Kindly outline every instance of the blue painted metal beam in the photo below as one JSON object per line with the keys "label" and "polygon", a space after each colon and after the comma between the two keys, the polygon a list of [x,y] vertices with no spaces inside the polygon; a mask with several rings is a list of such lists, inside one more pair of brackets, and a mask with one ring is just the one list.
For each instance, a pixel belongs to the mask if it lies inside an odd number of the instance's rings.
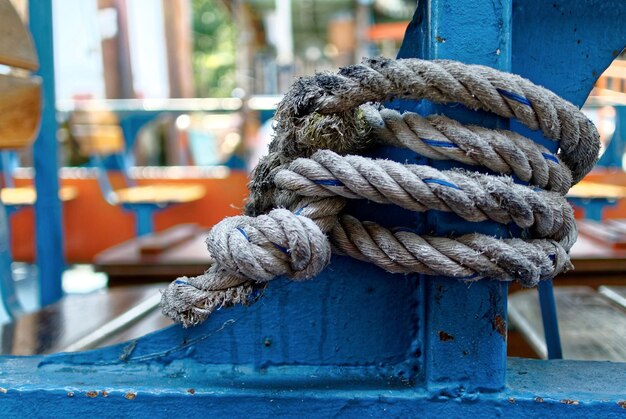
{"label": "blue painted metal beam", "polygon": [[[421,314],[425,320],[425,360],[427,385],[446,394],[461,394],[469,389],[500,390],[505,384],[506,352],[506,307],[508,284],[486,280],[470,284],[451,278],[422,276],[421,280],[426,310]],[[419,3],[399,54],[399,58],[414,57],[429,59],[454,59],[467,63],[487,65],[504,71],[511,71],[511,29],[512,9],[511,0],[432,0]],[[504,236],[518,234],[494,223],[469,223],[452,214],[432,211],[425,215],[423,233],[433,231],[442,236],[476,232]],[[460,121],[476,123],[486,126],[508,128],[508,121],[483,113],[473,112],[457,105],[453,107],[435,106],[426,102],[398,103],[400,109],[406,109],[426,114],[445,113]],[[458,165],[448,161],[427,161],[425,163],[444,170]]]}
{"label": "blue painted metal beam", "polygon": [[35,204],[35,216],[36,256],[40,278],[40,301],[42,306],[50,304],[61,298],[63,293],[61,280],[64,266],[61,205],[58,195],[59,183],[58,179],[57,144],[57,125],[55,105],[53,32],[52,27],[52,0],[29,1],[29,24],[40,62],[39,74],[43,80],[43,105],[40,131],[33,147],[33,151],[37,200]]}

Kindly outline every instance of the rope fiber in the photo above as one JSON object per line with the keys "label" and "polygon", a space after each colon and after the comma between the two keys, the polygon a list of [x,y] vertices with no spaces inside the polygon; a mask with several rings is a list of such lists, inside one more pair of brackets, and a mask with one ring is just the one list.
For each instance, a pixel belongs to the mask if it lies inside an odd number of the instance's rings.
{"label": "rope fiber", "polygon": [[[482,66],[442,60],[372,58],[334,73],[321,73],[297,80],[278,106],[275,118],[275,134],[268,153],[254,170],[244,216],[226,218],[212,228],[206,242],[213,261],[203,276],[176,279],[162,294],[162,313],[187,327],[204,321],[213,311],[222,307],[255,302],[268,281],[283,275],[295,280],[312,279],[328,265],[332,252],[369,262],[390,272],[450,276],[468,282],[483,278],[520,282],[524,287],[572,268],[568,255],[577,235],[572,209],[563,196],[592,169],[598,157],[600,143],[596,127],[571,103],[521,77]],[[490,220],[523,228],[523,238],[498,238],[478,233],[452,237],[428,237],[403,228],[388,229],[371,221],[362,221],[345,212],[346,201],[358,199],[396,205],[411,211],[423,212],[431,210],[451,212],[470,222]],[[379,104],[392,99],[425,99],[439,104],[460,103],[471,109],[487,111],[504,118],[513,118],[559,144],[560,152],[555,155],[542,146],[514,132],[462,124],[440,114],[423,117],[411,112],[400,113]],[[461,169],[439,170],[429,166],[362,157],[360,153],[379,145],[401,146],[430,159],[456,161],[471,166],[482,166],[495,174],[485,174]],[[515,183],[513,176],[528,186]]]}

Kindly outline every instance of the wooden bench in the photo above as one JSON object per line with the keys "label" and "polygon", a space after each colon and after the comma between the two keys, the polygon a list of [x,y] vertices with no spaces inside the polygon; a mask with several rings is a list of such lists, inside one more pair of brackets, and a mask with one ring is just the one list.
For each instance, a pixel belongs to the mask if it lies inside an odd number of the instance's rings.
{"label": "wooden bench", "polygon": [[[577,360],[604,360],[624,362],[626,358],[626,287],[603,286],[597,292],[593,288],[580,286],[558,286],[554,289],[563,354],[563,358]],[[542,358],[547,359],[547,349],[540,309],[535,290],[515,292],[509,298],[509,325],[520,332],[538,355]]]}

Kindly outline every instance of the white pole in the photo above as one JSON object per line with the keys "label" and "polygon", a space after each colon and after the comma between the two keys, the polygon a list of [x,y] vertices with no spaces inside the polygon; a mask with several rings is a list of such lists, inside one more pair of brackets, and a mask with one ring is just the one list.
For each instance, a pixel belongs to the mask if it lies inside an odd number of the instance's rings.
{"label": "white pole", "polygon": [[277,27],[276,34],[277,64],[280,66],[288,66],[292,65],[294,61],[292,23],[292,9],[291,0],[276,0],[276,23]]}

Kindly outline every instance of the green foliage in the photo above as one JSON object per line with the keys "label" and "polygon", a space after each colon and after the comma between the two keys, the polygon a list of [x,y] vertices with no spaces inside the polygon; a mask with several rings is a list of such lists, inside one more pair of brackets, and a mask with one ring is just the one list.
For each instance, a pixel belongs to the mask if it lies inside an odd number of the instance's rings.
{"label": "green foliage", "polygon": [[232,15],[222,0],[192,0],[193,56],[193,70],[197,97],[228,97],[236,86],[235,75],[235,47],[236,33]]}

